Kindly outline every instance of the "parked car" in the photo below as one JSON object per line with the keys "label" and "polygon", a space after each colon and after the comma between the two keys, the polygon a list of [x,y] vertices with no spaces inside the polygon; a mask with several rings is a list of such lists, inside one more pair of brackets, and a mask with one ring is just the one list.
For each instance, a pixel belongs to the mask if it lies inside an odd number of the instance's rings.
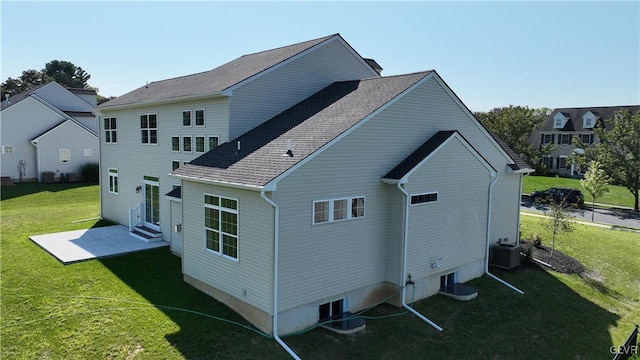
{"label": "parked car", "polygon": [[550,202],[552,201],[559,205],[561,203],[565,206],[572,206],[570,205],[582,206],[584,203],[584,195],[580,190],[569,188],[558,187],[554,187],[543,191],[535,191],[530,194],[530,198],[532,202]]}

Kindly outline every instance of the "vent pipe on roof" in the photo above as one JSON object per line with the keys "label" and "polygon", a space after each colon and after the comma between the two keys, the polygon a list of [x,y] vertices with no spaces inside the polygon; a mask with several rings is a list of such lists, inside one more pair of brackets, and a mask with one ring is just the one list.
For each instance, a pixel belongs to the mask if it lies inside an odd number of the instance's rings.
{"label": "vent pipe on roof", "polygon": [[5,94],[6,103],[7,107],[10,103],[10,99],[9,101],[10,95],[11,94]]}
{"label": "vent pipe on roof", "polygon": [[287,150],[285,154],[282,155],[285,156],[293,157],[292,146],[292,144],[291,139],[288,139],[287,142]]}
{"label": "vent pipe on roof", "polygon": [[239,153],[241,149],[241,145],[240,141],[237,141],[237,152]]}

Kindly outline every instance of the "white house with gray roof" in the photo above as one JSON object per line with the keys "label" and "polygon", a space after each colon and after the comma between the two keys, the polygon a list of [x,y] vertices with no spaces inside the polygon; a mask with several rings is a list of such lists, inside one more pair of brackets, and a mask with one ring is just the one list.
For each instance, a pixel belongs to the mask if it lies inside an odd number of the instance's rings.
{"label": "white house with gray roof", "polygon": [[364,59],[338,34],[238,58],[211,71],[149,84],[97,107],[101,121],[102,216],[142,232],[170,242],[172,251],[181,256],[185,281],[231,307],[263,331],[277,335],[298,331],[333,316],[362,309],[393,295],[388,302],[401,306],[415,286],[415,301],[437,293],[443,282],[462,283],[486,273],[489,247],[500,239],[518,242],[521,177],[532,170],[482,126],[435,71],[383,77],[376,62]]}
{"label": "white house with gray roof", "polygon": [[75,174],[79,176],[80,169],[85,163],[99,163],[99,145],[97,133],[97,119],[91,111],[96,104],[96,91],[87,89],[68,89],[55,82],[49,82],[25,92],[3,99],[0,112],[1,140],[1,177],[8,177],[14,181],[41,181],[45,173],[51,174],[45,180],[58,181],[61,174]]}

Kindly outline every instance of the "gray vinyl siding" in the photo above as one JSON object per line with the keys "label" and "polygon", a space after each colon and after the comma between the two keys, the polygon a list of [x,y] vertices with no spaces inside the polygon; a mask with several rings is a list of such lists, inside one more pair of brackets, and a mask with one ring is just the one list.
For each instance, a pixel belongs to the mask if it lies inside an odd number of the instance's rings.
{"label": "gray vinyl siding", "polygon": [[[386,280],[398,283],[399,273],[393,268],[399,264],[399,254],[387,253],[387,248],[399,241],[390,237],[399,234],[396,215],[387,217],[388,194],[391,190],[381,182],[381,177],[403,160],[438,131],[456,129],[499,171],[505,172],[507,160],[463,111],[433,78],[429,80],[379,113],[373,118],[279,182],[275,197],[281,208],[281,226],[280,303],[283,310],[321,299],[335,297],[355,288]],[[312,204],[314,200],[332,199],[353,196],[366,196],[366,213],[365,218],[312,226]],[[488,186],[488,170],[482,168],[482,193],[486,197]],[[517,193],[503,193],[494,199],[494,203],[513,200]],[[470,202],[475,205],[467,211],[480,214],[487,209]],[[494,222],[515,221],[516,216],[503,219],[494,218]],[[394,210],[398,207],[396,196],[390,194]],[[441,213],[438,218],[442,219],[447,216]]]}
{"label": "gray vinyl siding", "polygon": [[339,81],[367,78],[375,76],[366,65],[344,46],[342,42],[337,39],[325,45],[308,53],[269,73],[234,90],[230,100],[231,129],[230,136],[233,139],[301,101],[334,82]]}
{"label": "gray vinyl siding", "polygon": [[[491,179],[489,170],[475,157],[464,146],[458,139],[452,139],[410,177],[405,189],[410,195],[437,192],[437,201],[413,205],[409,206],[409,219],[407,261],[407,271],[415,278],[420,278],[441,272],[445,273],[458,267],[484,258],[485,254],[488,194],[488,187]],[[440,268],[430,267],[441,256]]]}
{"label": "gray vinyl siding", "polygon": [[[492,215],[491,217],[492,223],[490,231],[490,242],[493,243],[497,242],[499,238],[505,238],[509,237],[513,243],[518,239],[519,225],[518,221],[519,219],[518,215],[520,211],[520,181],[523,175],[517,174],[501,174],[492,191]],[[518,193],[518,196],[513,195]]]}
{"label": "gray vinyl siding", "polygon": [[76,95],[70,92],[60,85],[52,82],[40,88],[35,91],[36,94],[54,106],[63,111],[91,111],[92,107],[91,105]]}
{"label": "gray vinyl siding", "polygon": [[25,179],[39,179],[40,175],[37,172],[36,148],[30,141],[61,122],[63,118],[37,101],[31,98],[27,98],[22,101],[2,111],[1,118],[1,145],[12,145],[14,154],[1,154],[2,176],[9,176],[13,179],[18,179],[19,175],[17,167],[19,160],[25,160]]}
{"label": "gray vinyl siding", "polygon": [[[89,133],[69,120],[50,132],[39,138],[37,150],[39,154],[40,162],[40,172],[53,172],[56,179],[62,174],[74,173],[79,176],[81,167],[88,163],[99,164],[99,147],[97,137]],[[62,163],[60,160],[60,149],[70,150],[70,162]],[[84,149],[90,150],[91,156],[84,156]]]}
{"label": "gray vinyl siding", "polygon": [[[220,136],[220,144],[228,140],[228,111],[226,98],[213,99],[114,111],[103,111],[99,119],[101,148],[101,175],[102,209],[103,217],[124,225],[128,225],[129,209],[143,201],[143,192],[136,193],[135,188],[142,185],[144,176],[158,177],[160,189],[160,225],[165,240],[170,241],[170,221],[169,201],[164,195],[172,190],[174,184],[178,181],[168,175],[172,170],[172,161],[188,162],[203,154],[195,152],[195,142],[192,152],[172,152],[171,138],[175,136],[200,136]],[[141,144],[140,114],[157,113],[158,129],[158,144]],[[182,122],[182,110],[205,109],[205,126],[197,126],[183,127]],[[106,143],[104,137],[104,118],[108,117],[117,117],[117,143]],[[119,183],[120,191],[118,195],[109,193],[108,184],[108,168],[117,168],[119,172]],[[195,112],[191,121],[195,125]]]}
{"label": "gray vinyl siding", "polygon": [[403,195],[395,185],[387,185],[388,199],[387,235],[386,249],[387,255],[385,277],[385,281],[398,285],[405,282],[401,279],[402,253],[402,248],[404,224],[405,199]]}
{"label": "gray vinyl siding", "polygon": [[[183,181],[182,194],[182,203],[184,207],[183,228],[183,273],[203,282],[268,313],[272,313],[273,263],[274,208],[262,199],[259,192],[225,188],[187,181]],[[204,193],[238,199],[238,262],[205,250],[204,209]],[[246,297],[242,294],[246,289]]]}

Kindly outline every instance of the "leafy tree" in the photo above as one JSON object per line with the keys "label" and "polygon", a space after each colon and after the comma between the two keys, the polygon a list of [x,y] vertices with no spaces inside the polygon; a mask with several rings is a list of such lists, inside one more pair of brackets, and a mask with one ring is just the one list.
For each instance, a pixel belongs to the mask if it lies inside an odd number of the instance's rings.
{"label": "leafy tree", "polygon": [[27,91],[42,84],[52,81],[57,81],[61,86],[72,88],[89,88],[88,81],[91,76],[83,69],[68,61],[53,60],[45,64],[45,69],[39,70],[32,69],[23,71],[21,76],[17,79],[9,78],[1,84],[2,101],[6,94],[13,95]]}
{"label": "leafy tree", "polygon": [[86,71],[79,67],[68,61],[53,60],[45,64],[45,69],[42,70],[44,74],[65,87],[76,88],[85,88],[88,86],[87,82],[91,76]]}
{"label": "leafy tree", "polygon": [[592,217],[591,221],[594,221],[595,206],[595,202],[596,198],[601,196],[605,193],[609,191],[608,185],[609,181],[609,177],[598,161],[592,161],[587,172],[585,173],[584,178],[580,180],[581,185],[587,190],[592,197]]}
{"label": "leafy tree", "polygon": [[526,107],[509,105],[508,107],[495,108],[486,113],[480,112],[473,113],[491,132],[507,144],[514,151],[528,161],[531,166],[541,166],[538,161],[543,155],[547,155],[556,148],[554,144],[548,144],[540,148],[535,148],[530,142],[531,135],[541,127],[549,114],[551,113],[551,109],[546,108],[534,109]]}
{"label": "leafy tree", "polygon": [[554,255],[556,238],[561,235],[573,231],[572,221],[573,217],[569,208],[563,206],[564,201],[557,202],[551,201],[549,210],[545,212],[546,218],[543,222],[543,227],[552,233],[552,245],[551,256]]}
{"label": "leafy tree", "polygon": [[584,155],[577,156],[578,163],[582,166],[593,160],[599,161],[602,167],[610,177],[612,183],[624,186],[634,195],[634,210],[639,212],[640,174],[640,111],[632,116],[626,108],[616,112],[613,119],[604,120],[614,125],[607,131],[603,126],[595,127],[594,131],[600,140],[599,143],[586,146],[577,138],[573,144],[585,150]]}

